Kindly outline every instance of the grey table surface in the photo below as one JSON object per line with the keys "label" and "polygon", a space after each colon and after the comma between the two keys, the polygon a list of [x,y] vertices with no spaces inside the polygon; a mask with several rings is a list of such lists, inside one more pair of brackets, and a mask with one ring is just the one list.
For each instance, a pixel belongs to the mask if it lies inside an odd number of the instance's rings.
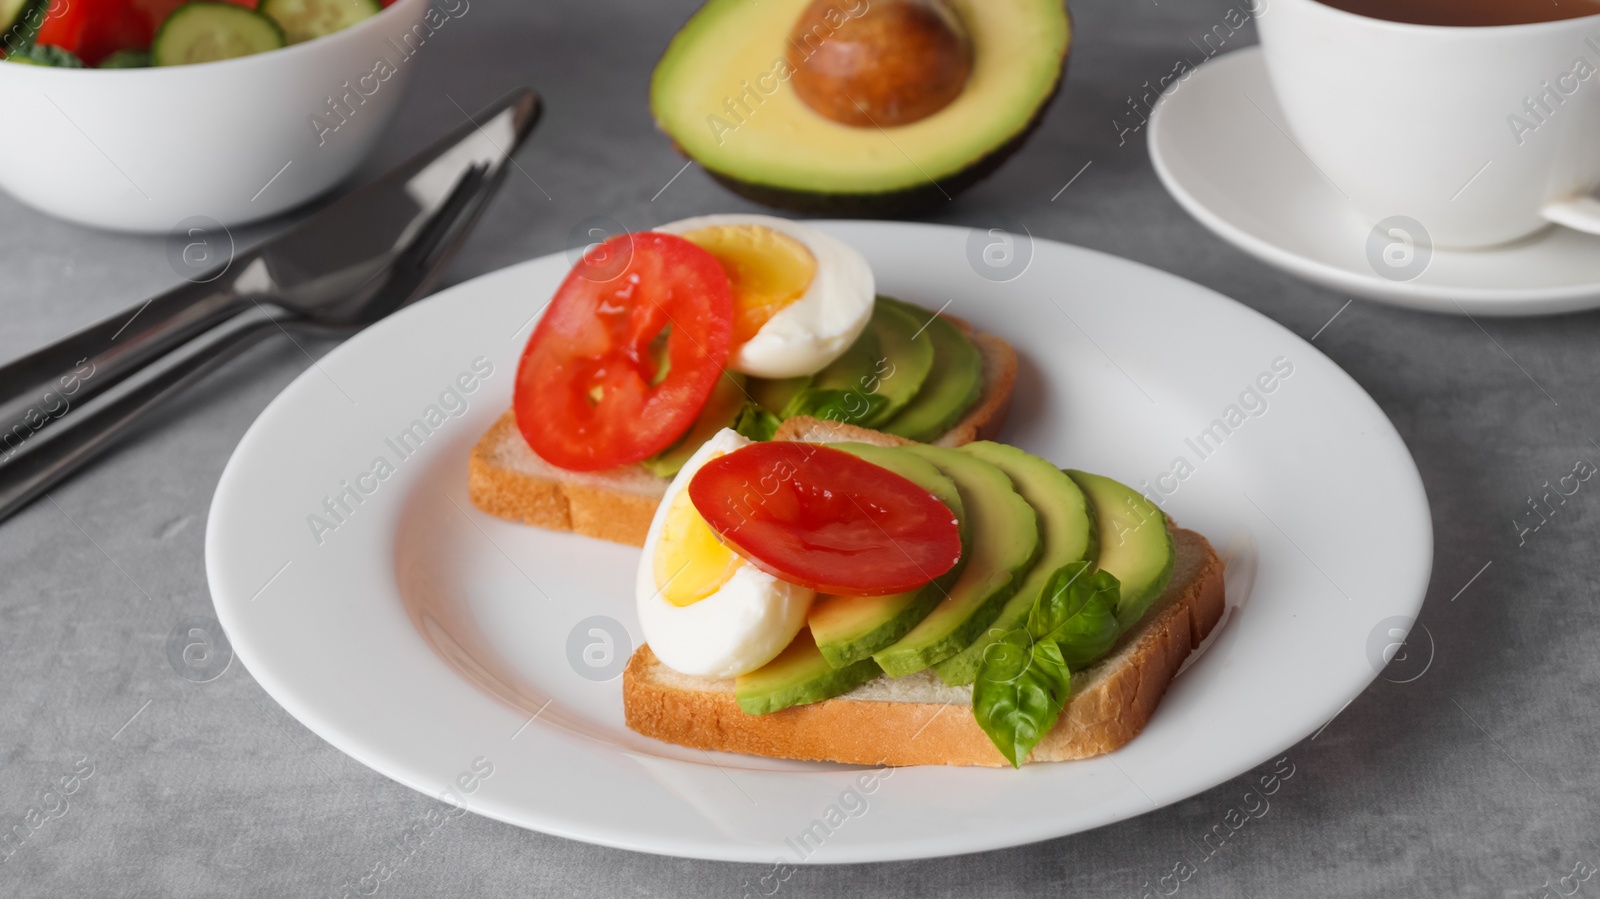
{"label": "grey table surface", "polygon": [[[202,551],[208,503],[223,465],[255,415],[310,361],[287,341],[258,347],[95,467],[0,526],[0,826],[30,834],[0,864],[0,896],[341,896],[346,889],[397,896],[746,896],[773,890],[796,896],[1539,896],[1600,862],[1600,719],[1590,690],[1600,682],[1595,500],[1584,490],[1524,540],[1513,525],[1543,484],[1600,455],[1593,397],[1600,316],[1471,321],[1382,307],[1315,288],[1245,257],[1189,219],[1156,182],[1140,133],[1118,142],[1128,99],[1182,58],[1199,59],[1198,39],[1231,17],[1222,0],[1081,0],[1070,77],[1040,130],[1010,164],[933,218],[962,225],[1009,214],[1036,234],[1137,259],[1219,290],[1310,339],[1374,395],[1415,454],[1432,504],[1436,541],[1433,582],[1421,618],[1432,644],[1408,646],[1409,668],[1379,679],[1319,734],[1287,751],[1294,775],[1208,859],[1199,841],[1238,806],[1253,774],[1113,827],[1034,845],[941,860],[802,869],[762,885],[767,868],[649,856],[566,841],[469,815],[436,835],[387,880],[361,882],[397,835],[438,804],[343,756],[288,716],[238,664],[208,684],[180,678],[166,658],[167,636],[184,617],[211,614]],[[538,86],[549,102],[546,120],[488,214],[445,278],[456,282],[565,247],[571,227],[589,215],[609,215],[636,229],[697,213],[752,209],[691,168],[669,183],[684,163],[653,129],[645,100],[649,68],[694,2],[478,2],[423,49],[411,92],[382,149],[357,179],[371,178],[462,119],[455,103],[475,109],[520,83]],[[0,196],[0,358],[11,358],[168,287],[175,279],[162,238],[98,233],[56,221]],[[26,823],[59,777],[93,768],[61,809]],[[235,232],[244,246],[292,223],[292,217]],[[1246,27],[1224,49],[1254,42]],[[1600,880],[1566,886],[1600,893]]]}

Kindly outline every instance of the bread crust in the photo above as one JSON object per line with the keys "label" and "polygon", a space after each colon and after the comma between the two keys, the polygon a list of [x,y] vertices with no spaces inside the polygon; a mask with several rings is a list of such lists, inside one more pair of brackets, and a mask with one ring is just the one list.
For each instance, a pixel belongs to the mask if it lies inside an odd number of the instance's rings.
{"label": "bread crust", "polygon": [[[1002,766],[1009,765],[975,721],[969,704],[858,699],[851,694],[760,716],[745,714],[737,705],[731,680],[691,679],[665,668],[646,645],[632,655],[622,677],[627,726],[644,735],[684,746],[773,757],[890,766],[925,765]],[[1128,743],[1143,730],[1188,654],[1214,629],[1224,611],[1223,563],[1202,535],[1177,528],[1182,581],[1175,581],[1145,620],[1126,635],[1105,662],[1074,676],[1074,692],[1057,723],[1026,759],[1030,762],[1082,759],[1110,752]]]}
{"label": "bread crust", "polygon": [[[497,517],[557,531],[569,531],[642,548],[653,516],[669,482],[635,464],[595,474],[564,471],[536,457],[517,428],[514,411],[509,410],[478,440],[469,457],[468,483],[470,500],[481,510]],[[1018,369],[1014,348],[1001,338],[976,332],[966,322],[946,316],[975,342],[984,358],[984,391],[969,413],[935,443],[952,447],[997,436],[1009,409]]]}
{"label": "bread crust", "polygon": [[507,411],[480,439],[469,456],[468,485],[470,500],[482,511],[501,518],[558,531],[568,531],[635,546],[643,546],[650,522],[669,482],[649,475],[641,467],[628,479],[615,475],[580,479],[545,463],[532,453],[518,429],[513,411]]}

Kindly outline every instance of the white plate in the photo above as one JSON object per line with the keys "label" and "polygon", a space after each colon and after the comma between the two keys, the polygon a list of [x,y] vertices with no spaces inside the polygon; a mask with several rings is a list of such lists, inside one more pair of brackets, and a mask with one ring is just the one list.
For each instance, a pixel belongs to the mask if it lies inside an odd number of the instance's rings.
{"label": "white plate", "polygon": [[[1031,252],[1026,273],[1005,284],[983,279],[968,262],[969,231],[949,227],[877,223],[822,223],[868,256],[884,291],[959,315],[1014,342],[1023,360],[1006,438],[1039,454],[1136,483],[1165,474],[1197,433],[1281,356],[1294,366],[1257,418],[1249,418],[1181,483],[1165,508],[1229,555],[1230,618],[1209,651],[1179,677],[1144,734],[1113,756],[1015,770],[906,768],[875,781],[863,807],[851,795],[859,770],[686,750],[640,737],[624,727],[619,680],[589,680],[606,659],[584,620],[603,615],[621,622],[636,643],[633,548],[501,522],[477,512],[466,499],[466,457],[477,436],[508,406],[515,365],[532,319],[569,268],[564,256],[545,257],[462,284],[369,328],[324,358],[281,393],[247,432],[222,476],[209,517],[206,564],[218,614],[239,657],[268,692],[311,730],[371,768],[433,796],[463,775],[475,792],[458,791],[470,810],[536,830],[606,845],[683,856],[757,862],[796,859],[791,842],[837,805],[852,810],[808,860],[857,863],[973,852],[1060,836],[1137,815],[1223,782],[1280,753],[1330,719],[1377,675],[1367,647],[1381,622],[1416,616],[1428,582],[1433,544],[1426,496],[1412,460],[1384,414],[1348,376],[1303,340],[1249,309],[1190,282],[1110,256],[1043,240],[1013,248],[1016,266]],[[493,368],[458,413],[401,460],[392,441],[480,356]],[[381,459],[392,469],[319,546],[308,518]],[[473,780],[473,760],[493,774]]]}
{"label": "white plate", "polygon": [[1434,250],[1426,268],[1412,280],[1392,280],[1380,271],[1399,277],[1412,273],[1370,258],[1369,238],[1376,224],[1358,213],[1289,137],[1258,47],[1251,47],[1209,60],[1172,88],[1151,116],[1148,139],[1152,164],[1165,187],[1189,213],[1222,238],[1264,262],[1334,290],[1400,306],[1456,314],[1509,315],[1551,314],[1600,307],[1600,237],[1553,226],[1526,240],[1499,248],[1470,251]]}

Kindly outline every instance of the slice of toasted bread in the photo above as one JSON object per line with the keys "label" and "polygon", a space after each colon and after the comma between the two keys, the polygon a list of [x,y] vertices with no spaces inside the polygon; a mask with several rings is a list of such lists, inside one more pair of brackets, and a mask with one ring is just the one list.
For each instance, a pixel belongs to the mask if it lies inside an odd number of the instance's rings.
{"label": "slice of toasted bread", "polygon": [[[737,706],[733,680],[692,677],[667,668],[645,644],[634,653],[623,674],[623,693],[627,725],[640,734],[688,747],[784,758],[888,766],[927,765],[1003,766],[1009,765],[978,725],[971,711],[971,687],[947,687],[929,670],[895,679],[883,676],[839,697],[758,716],[745,713]],[[1105,659],[1072,676],[1071,696],[1056,725],[1030,753],[1027,762],[1073,760],[1114,751],[1140,734],[1185,659],[1219,621],[1224,610],[1223,563],[1204,537],[1192,531],[1175,529],[1177,557],[1172,584]]]}
{"label": "slice of toasted bread", "polygon": [[[514,412],[508,410],[480,439],[469,456],[469,497],[479,509],[495,516],[554,530],[563,530],[642,547],[654,512],[669,483],[636,464],[599,472],[573,472],[551,465],[531,451],[516,424]],[[1016,378],[1017,360],[1013,348],[1001,338],[975,332],[965,322],[950,318],[975,343],[983,357],[984,390],[970,411],[936,443],[953,447],[997,434],[1005,419]]]}
{"label": "slice of toasted bread", "polygon": [[[733,680],[686,676],[662,664],[646,644],[634,653],[623,674],[623,692],[627,726],[641,734],[685,746],[783,758],[897,766],[926,764],[996,766],[1009,765],[978,725],[971,712],[971,686],[949,687],[928,670],[894,680],[884,675],[840,697],[759,716],[747,714],[737,706]],[[1170,585],[1102,660],[1072,676],[1071,695],[1055,726],[1030,753],[1027,762],[1079,759],[1114,751],[1141,732],[1189,653],[1202,642],[1221,619],[1225,605],[1222,562],[1207,540],[1196,532],[1174,528],[1176,560]],[[858,441],[899,446],[910,441],[835,422],[798,418],[785,422],[775,439],[814,442]]]}

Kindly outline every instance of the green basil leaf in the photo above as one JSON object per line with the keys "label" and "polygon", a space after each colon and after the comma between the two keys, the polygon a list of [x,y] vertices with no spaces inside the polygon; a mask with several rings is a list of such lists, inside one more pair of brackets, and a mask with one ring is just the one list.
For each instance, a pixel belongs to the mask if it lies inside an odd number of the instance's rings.
{"label": "green basil leaf", "polygon": [[1080,561],[1065,565],[1054,573],[1037,599],[1027,621],[1027,631],[1035,640],[1050,640],[1057,644],[1068,666],[1074,670],[1081,669],[1110,650],[1119,635],[1116,611],[1120,596],[1120,583],[1116,577],[1103,570],[1090,571],[1089,563]]}
{"label": "green basil leaf", "polygon": [[795,395],[784,408],[780,417],[786,419],[802,415],[824,420],[853,424],[868,420],[889,404],[888,398],[874,393],[866,393],[859,390],[842,390],[819,388],[806,388]]}
{"label": "green basil leaf", "polygon": [[1054,725],[1070,693],[1070,673],[1059,647],[1051,640],[1034,641],[1025,629],[1015,629],[989,647],[982,658],[973,688],[972,705],[977,722],[1006,759],[1017,767]]}
{"label": "green basil leaf", "polygon": [[742,436],[752,441],[763,442],[772,440],[781,423],[780,419],[753,401],[747,401],[737,416],[732,426],[734,430]]}

